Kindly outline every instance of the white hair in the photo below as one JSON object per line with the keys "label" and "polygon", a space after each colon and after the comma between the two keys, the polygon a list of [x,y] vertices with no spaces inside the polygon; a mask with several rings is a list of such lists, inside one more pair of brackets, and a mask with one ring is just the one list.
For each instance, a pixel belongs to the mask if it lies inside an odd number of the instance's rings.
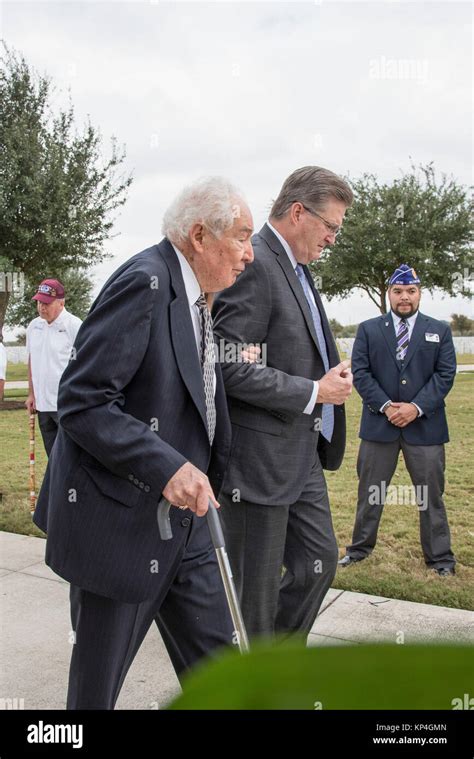
{"label": "white hair", "polygon": [[173,242],[177,243],[185,240],[192,226],[196,223],[203,224],[218,238],[233,225],[235,218],[240,215],[238,208],[238,198],[242,197],[240,191],[226,179],[222,177],[205,177],[184,188],[171,204],[164,214],[162,225],[162,233]]}

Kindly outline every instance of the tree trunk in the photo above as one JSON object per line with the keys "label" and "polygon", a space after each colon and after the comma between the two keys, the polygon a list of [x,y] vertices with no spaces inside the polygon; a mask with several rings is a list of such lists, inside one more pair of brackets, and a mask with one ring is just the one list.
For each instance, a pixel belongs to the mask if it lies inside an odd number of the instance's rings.
{"label": "tree trunk", "polygon": [[387,291],[386,286],[384,281],[380,286],[380,310],[382,315],[385,315],[387,312],[387,308],[386,295]]}
{"label": "tree trunk", "polygon": [[5,320],[5,316],[10,296],[10,292],[9,292],[8,288],[4,290],[0,290],[0,335],[3,335],[3,328]]}

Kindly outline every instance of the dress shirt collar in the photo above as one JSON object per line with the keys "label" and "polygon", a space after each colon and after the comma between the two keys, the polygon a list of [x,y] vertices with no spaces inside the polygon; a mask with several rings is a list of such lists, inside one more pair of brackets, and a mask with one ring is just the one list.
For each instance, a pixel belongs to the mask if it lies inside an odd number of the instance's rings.
{"label": "dress shirt collar", "polygon": [[[406,318],[407,325],[410,331],[413,329],[418,314],[418,310],[416,313]],[[395,330],[396,334],[402,317],[400,317],[391,310],[391,313]]]}
{"label": "dress shirt collar", "polygon": [[190,307],[194,306],[201,293],[201,289],[198,281],[188,261],[178,248],[173,244],[172,244],[179,261],[184,282],[186,293]]}
{"label": "dress shirt collar", "polygon": [[275,235],[281,243],[290,260],[292,264],[293,269],[296,270],[298,263],[288,243],[285,239],[272,225],[268,220],[267,225],[270,229]]}

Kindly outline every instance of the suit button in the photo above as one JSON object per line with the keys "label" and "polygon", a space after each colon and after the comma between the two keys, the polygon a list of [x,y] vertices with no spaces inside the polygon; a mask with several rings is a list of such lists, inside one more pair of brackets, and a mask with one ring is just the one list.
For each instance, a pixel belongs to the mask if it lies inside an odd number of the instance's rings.
{"label": "suit button", "polygon": [[184,518],[181,522],[181,525],[184,527],[188,527],[190,525],[190,521],[192,521],[188,518]]}
{"label": "suit button", "polygon": [[144,484],[145,483],[141,482],[139,484],[140,489],[144,489]]}
{"label": "suit button", "polygon": [[406,383],[407,385],[407,381],[406,379],[402,379],[401,382],[401,384],[405,385]]}
{"label": "suit button", "polygon": [[139,480],[136,478],[134,478],[133,481],[134,484],[137,485],[139,484]]}
{"label": "suit button", "polygon": [[150,491],[150,487],[149,485],[145,485],[144,488],[145,492],[149,492]]}
{"label": "suit button", "polygon": [[132,481],[134,480],[134,476],[133,474],[129,474],[128,478],[131,482]]}

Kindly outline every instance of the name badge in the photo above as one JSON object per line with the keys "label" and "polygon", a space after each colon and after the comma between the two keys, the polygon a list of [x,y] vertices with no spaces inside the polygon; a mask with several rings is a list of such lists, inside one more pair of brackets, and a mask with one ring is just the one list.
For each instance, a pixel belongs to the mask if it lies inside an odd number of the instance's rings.
{"label": "name badge", "polygon": [[425,333],[425,341],[439,343],[439,335],[435,333]]}

